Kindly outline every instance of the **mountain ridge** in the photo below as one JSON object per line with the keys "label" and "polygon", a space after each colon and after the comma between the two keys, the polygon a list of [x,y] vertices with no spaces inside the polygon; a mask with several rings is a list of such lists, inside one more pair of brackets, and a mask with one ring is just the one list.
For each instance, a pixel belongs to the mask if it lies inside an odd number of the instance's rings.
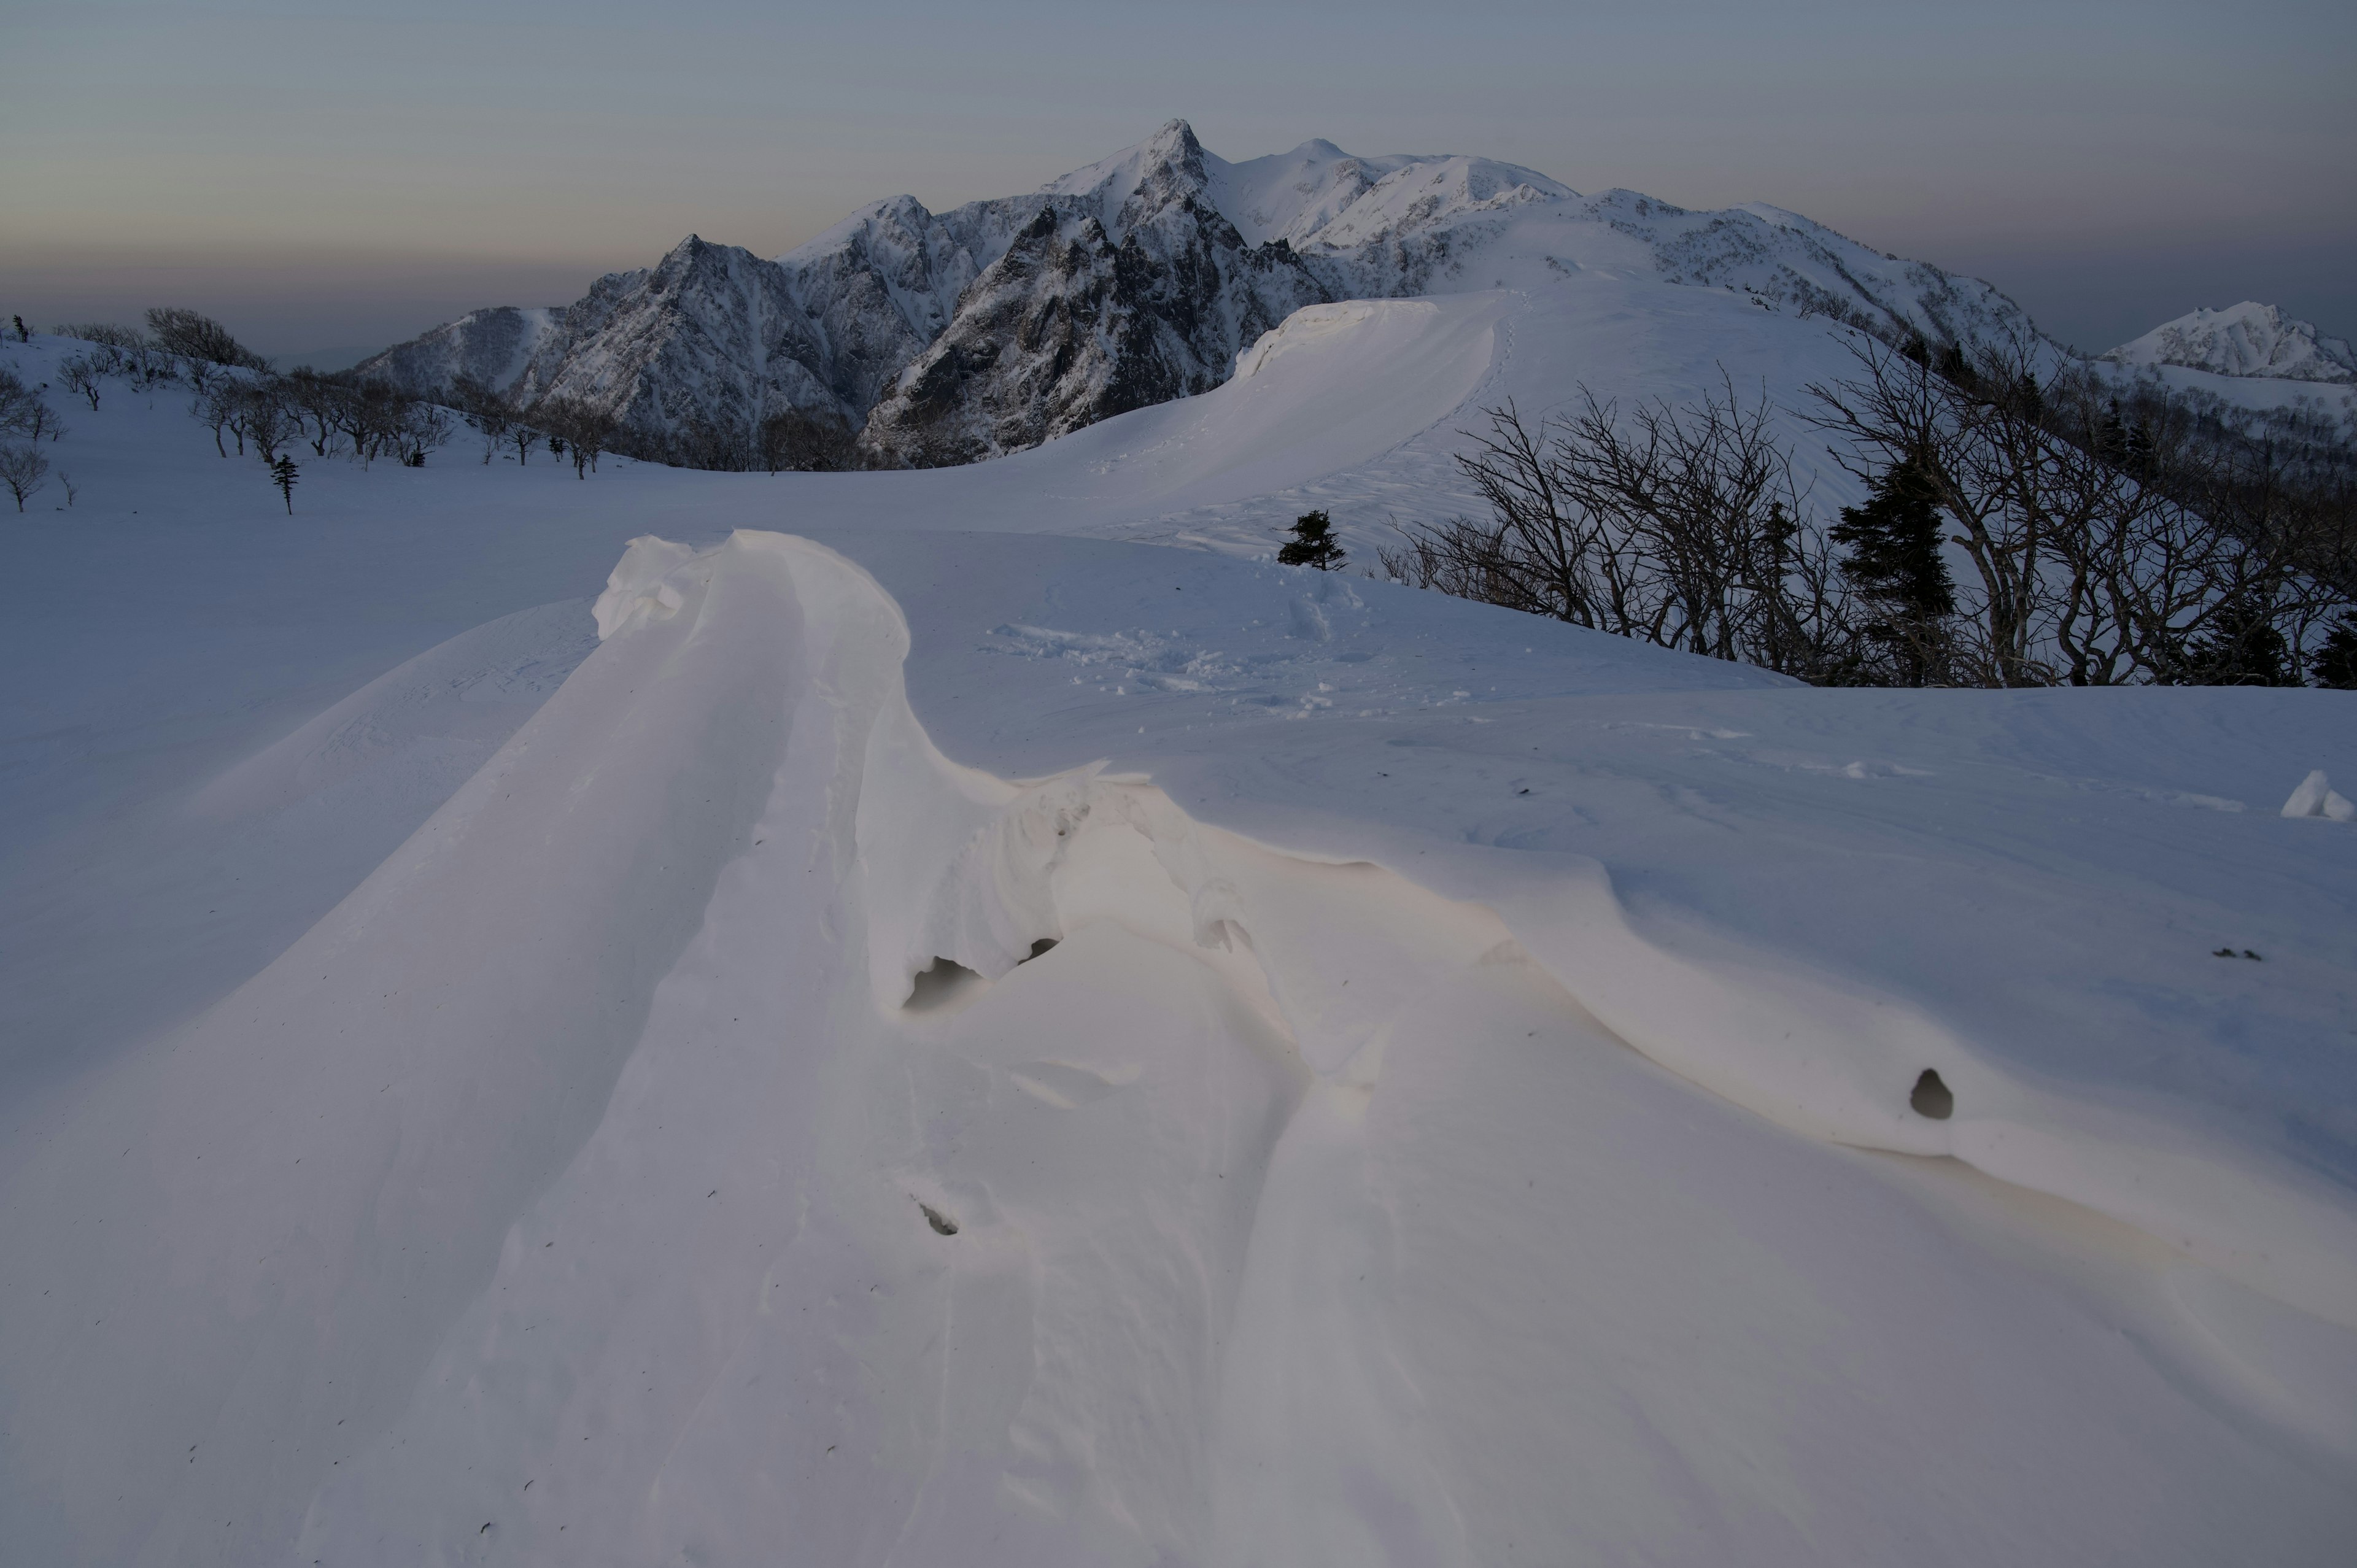
{"label": "mountain ridge", "polygon": [[705,467],[753,467],[764,423],[782,415],[858,433],[868,460],[886,466],[932,466],[1004,456],[1136,407],[1210,390],[1232,375],[1238,356],[1299,306],[1351,299],[1544,287],[1585,269],[1744,294],[1763,307],[1824,315],[1896,342],[1917,335],[1943,343],[2039,336],[2027,313],[1989,284],[1876,252],[1804,217],[1760,203],[1701,213],[1620,188],[1587,197],[1523,166],[1460,155],[1357,156],[1314,138],[1285,153],[1230,164],[1204,149],[1185,120],[1168,121],[1145,141],[1017,196],[986,199],[936,214],[905,194],[873,203],[774,259],[690,236],[651,268],[608,274],[570,306],[479,310],[368,360],[360,369],[432,395],[463,370],[525,406],[548,397],[577,398],[612,414],[642,455]]}

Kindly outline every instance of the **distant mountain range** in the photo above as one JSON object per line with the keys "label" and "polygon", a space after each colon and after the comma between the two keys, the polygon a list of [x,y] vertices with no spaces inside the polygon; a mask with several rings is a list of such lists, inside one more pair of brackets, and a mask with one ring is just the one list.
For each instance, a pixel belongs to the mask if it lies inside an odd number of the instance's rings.
{"label": "distant mountain range", "polygon": [[[525,406],[552,396],[579,399],[612,413],[643,455],[709,467],[747,467],[765,422],[783,413],[857,435],[873,461],[924,467],[978,460],[1026,448],[1114,414],[1210,390],[1232,375],[1238,354],[1302,306],[1348,299],[1530,287],[1588,269],[1741,293],[1767,306],[1823,314],[1896,340],[1917,332],[1938,344],[2036,332],[2021,307],[1987,284],[1872,250],[1798,215],[1760,203],[1698,213],[1617,188],[1588,198],[1527,168],[1464,156],[1356,157],[1325,140],[1237,164],[1206,152],[1184,121],[1171,121],[1146,141],[1022,196],[981,200],[937,215],[906,195],[876,203],[774,261],[691,235],[652,268],[608,274],[567,307],[480,309],[368,359],[358,369],[433,395],[468,374]],[[2334,342],[2290,322],[2266,340],[2305,342],[2330,362]],[[2189,332],[2153,353],[2211,353]],[[2259,343],[2255,322],[2218,342]]]}

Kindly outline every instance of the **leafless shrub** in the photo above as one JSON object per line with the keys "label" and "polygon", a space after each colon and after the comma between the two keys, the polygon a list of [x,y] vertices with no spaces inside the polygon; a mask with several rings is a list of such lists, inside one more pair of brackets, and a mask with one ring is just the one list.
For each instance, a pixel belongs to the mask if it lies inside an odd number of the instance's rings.
{"label": "leafless shrub", "polygon": [[447,444],[456,431],[456,421],[447,410],[424,400],[411,399],[398,422],[393,436],[395,455],[405,467],[424,467],[427,455]]}
{"label": "leafless shrub", "polygon": [[1461,519],[1409,532],[1405,548],[1379,553],[1393,577],[1671,648],[1766,667],[1815,681],[1837,680],[1857,662],[1846,589],[1820,532],[1812,524],[1787,452],[1772,438],[1767,399],[1747,404],[1725,381],[1720,391],[1683,408],[1654,399],[1623,413],[1584,388],[1571,411],[1527,426],[1512,403],[1489,410],[1491,429],[1458,463],[1491,508],[1487,523]]}
{"label": "leafless shrub", "polygon": [[57,380],[68,390],[84,398],[93,413],[98,410],[103,387],[103,373],[100,365],[90,357],[75,356],[59,362]]}
{"label": "leafless shrub", "polygon": [[225,430],[235,435],[240,456],[244,455],[243,419],[246,388],[242,381],[218,376],[209,381],[192,403],[191,413],[209,426],[215,436],[217,450],[224,458],[229,455],[222,436]]}
{"label": "leafless shrub", "polygon": [[48,460],[33,444],[0,443],[0,488],[5,488],[13,496],[19,512],[24,512],[26,500],[41,487],[48,472]]}
{"label": "leafless shrub", "polygon": [[282,381],[280,395],[296,420],[301,435],[307,440],[316,456],[331,456],[343,446],[346,437],[346,405],[352,395],[351,389],[336,378],[302,367],[289,373]]}
{"label": "leafless shrub", "polygon": [[52,328],[54,335],[128,350],[143,345],[146,339],[136,328],[105,323],[70,323],[58,325]]}
{"label": "leafless shrub", "polygon": [[1870,341],[1854,344],[1857,374],[1811,387],[1813,421],[1834,439],[1835,458],[1863,476],[1908,460],[1924,474],[1969,569],[1961,575],[1951,658],[1960,682],[1987,686],[2298,681],[2344,596],[2306,566],[2315,545],[2283,510],[2233,505],[2253,490],[2165,426],[2124,432],[2104,390],[2089,377],[2065,375],[2040,381],[2030,344],[1987,344],[1933,367]]}
{"label": "leafless shrub", "polygon": [[45,437],[54,440],[63,431],[55,413],[35,389],[27,386],[14,372],[0,367],[0,435],[16,435],[35,444]]}
{"label": "leafless shrub", "polygon": [[242,387],[242,443],[250,439],[264,464],[276,464],[286,443],[301,438],[304,426],[286,396],[285,385],[276,378],[257,378]]}
{"label": "leafless shrub", "polygon": [[154,307],[145,312],[149,341],[163,351],[193,361],[259,371],[269,370],[268,361],[240,345],[223,325],[196,311],[179,307]]}
{"label": "leafless shrub", "polygon": [[554,439],[564,441],[578,478],[596,469],[597,457],[610,446],[619,423],[614,414],[578,398],[560,395],[542,399],[532,410],[533,421]]}
{"label": "leafless shrub", "polygon": [[462,374],[454,381],[450,392],[450,403],[484,439],[484,464],[489,465],[516,423],[515,411],[503,396],[480,379]]}

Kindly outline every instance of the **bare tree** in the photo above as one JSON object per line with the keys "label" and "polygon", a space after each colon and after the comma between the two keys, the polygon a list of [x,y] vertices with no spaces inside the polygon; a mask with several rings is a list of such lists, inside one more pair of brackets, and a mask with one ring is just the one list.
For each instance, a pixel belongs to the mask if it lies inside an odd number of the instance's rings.
{"label": "bare tree", "polygon": [[759,434],[759,455],[768,471],[846,471],[859,467],[856,434],[846,421],[826,413],[790,409],[764,419]]}
{"label": "bare tree", "polygon": [[48,459],[31,444],[0,443],[0,488],[5,488],[15,499],[17,511],[24,512],[26,500],[39,489],[48,475],[49,467]]}
{"label": "bare tree", "polygon": [[13,371],[0,367],[0,434],[14,435],[37,442],[56,425],[55,415],[36,390],[26,385]]}
{"label": "bare tree", "polygon": [[93,412],[98,411],[102,387],[102,374],[100,367],[88,357],[75,356],[60,362],[58,369],[58,377],[60,384],[85,399]]}
{"label": "bare tree", "polygon": [[2312,556],[2287,519],[2262,505],[2238,519],[2229,502],[2254,488],[2216,483],[2215,467],[2169,429],[2146,429],[2132,442],[2101,386],[2086,375],[2040,375],[2033,343],[1998,343],[1942,353],[1933,363],[1860,339],[1854,377],[1811,386],[1813,421],[1834,438],[1835,458],[1863,476],[1905,461],[1921,474],[1951,529],[1947,538],[1965,560],[1948,651],[1958,681],[1993,686],[2298,679],[2326,622],[2347,597],[2302,563]]}
{"label": "bare tree", "polygon": [[192,413],[210,427],[214,435],[218,452],[225,458],[229,455],[222,438],[224,429],[231,431],[236,435],[239,456],[243,456],[244,411],[246,388],[242,381],[227,378],[215,378],[201,391],[191,410]]}
{"label": "bare tree", "polygon": [[276,378],[258,378],[242,387],[242,437],[252,440],[264,463],[275,465],[282,456],[282,449],[288,442],[301,438],[303,427]]}
{"label": "bare tree", "polygon": [[518,419],[508,430],[506,438],[515,448],[520,466],[527,466],[529,451],[544,439],[543,434]]}
{"label": "bare tree", "polygon": [[428,453],[447,444],[454,433],[455,424],[449,412],[430,403],[414,399],[409,400],[394,432],[396,456],[405,467],[423,467]]}
{"label": "bare tree", "polygon": [[72,338],[95,344],[127,349],[142,344],[145,339],[138,328],[109,323],[67,323],[52,328],[55,336]]}
{"label": "bare tree", "polygon": [[348,386],[337,415],[355,454],[365,467],[382,456],[405,460],[404,435],[414,400],[387,381],[372,379]]}
{"label": "bare tree", "polygon": [[335,378],[301,366],[284,378],[282,396],[317,457],[331,456],[344,440],[343,410],[350,395],[350,389]]}
{"label": "bare tree", "polygon": [[609,443],[619,423],[613,414],[581,399],[568,396],[544,397],[532,411],[533,419],[554,437],[565,441],[578,478],[596,469],[597,458]]}
{"label": "bare tree", "polygon": [[1835,680],[1856,661],[1846,591],[1784,450],[1772,437],[1766,397],[1747,405],[1725,379],[1720,389],[1683,408],[1654,399],[1623,413],[1584,388],[1572,410],[1529,427],[1511,403],[1489,410],[1491,429],[1458,463],[1491,511],[1489,523],[1461,520],[1410,532],[1406,549],[1380,553],[1386,570],[1400,579],[1710,657],[1750,662],[1814,680]]}
{"label": "bare tree", "polygon": [[488,466],[516,423],[514,411],[502,395],[480,379],[463,374],[454,379],[451,389],[451,403],[484,439],[484,464]]}

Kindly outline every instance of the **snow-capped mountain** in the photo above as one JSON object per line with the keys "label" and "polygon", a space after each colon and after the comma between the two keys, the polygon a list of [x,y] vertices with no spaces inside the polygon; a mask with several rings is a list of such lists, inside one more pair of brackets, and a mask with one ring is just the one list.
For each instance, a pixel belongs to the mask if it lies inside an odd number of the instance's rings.
{"label": "snow-capped mountain", "polygon": [[1185,121],[1171,121],[1146,141],[1022,196],[983,200],[938,215],[907,196],[879,202],[774,262],[692,236],[653,269],[609,274],[562,312],[478,311],[362,365],[427,392],[466,369],[526,403],[561,393],[613,410],[645,450],[720,467],[750,452],[760,422],[788,409],[858,428],[879,459],[918,464],[965,461],[1018,450],[1127,410],[1210,390],[1232,375],[1237,356],[1301,305],[1548,285],[1583,271],[1739,292],[1763,307],[1824,315],[1891,338],[1919,333],[1942,343],[2035,332],[2020,307],[1986,284],[1880,253],[1797,215],[1762,204],[1695,213],[1623,189],[1587,198],[1528,168],[1466,156],[1356,157],[1325,140],[1236,164],[1205,151]]}
{"label": "snow-capped mountain", "polygon": [[2201,308],[2170,321],[2101,356],[2103,360],[2131,367],[2177,366],[2225,376],[2336,383],[2357,383],[2357,354],[2346,341],[2320,334],[2314,325],[2285,315],[2277,306],[2246,300],[2222,311]]}

